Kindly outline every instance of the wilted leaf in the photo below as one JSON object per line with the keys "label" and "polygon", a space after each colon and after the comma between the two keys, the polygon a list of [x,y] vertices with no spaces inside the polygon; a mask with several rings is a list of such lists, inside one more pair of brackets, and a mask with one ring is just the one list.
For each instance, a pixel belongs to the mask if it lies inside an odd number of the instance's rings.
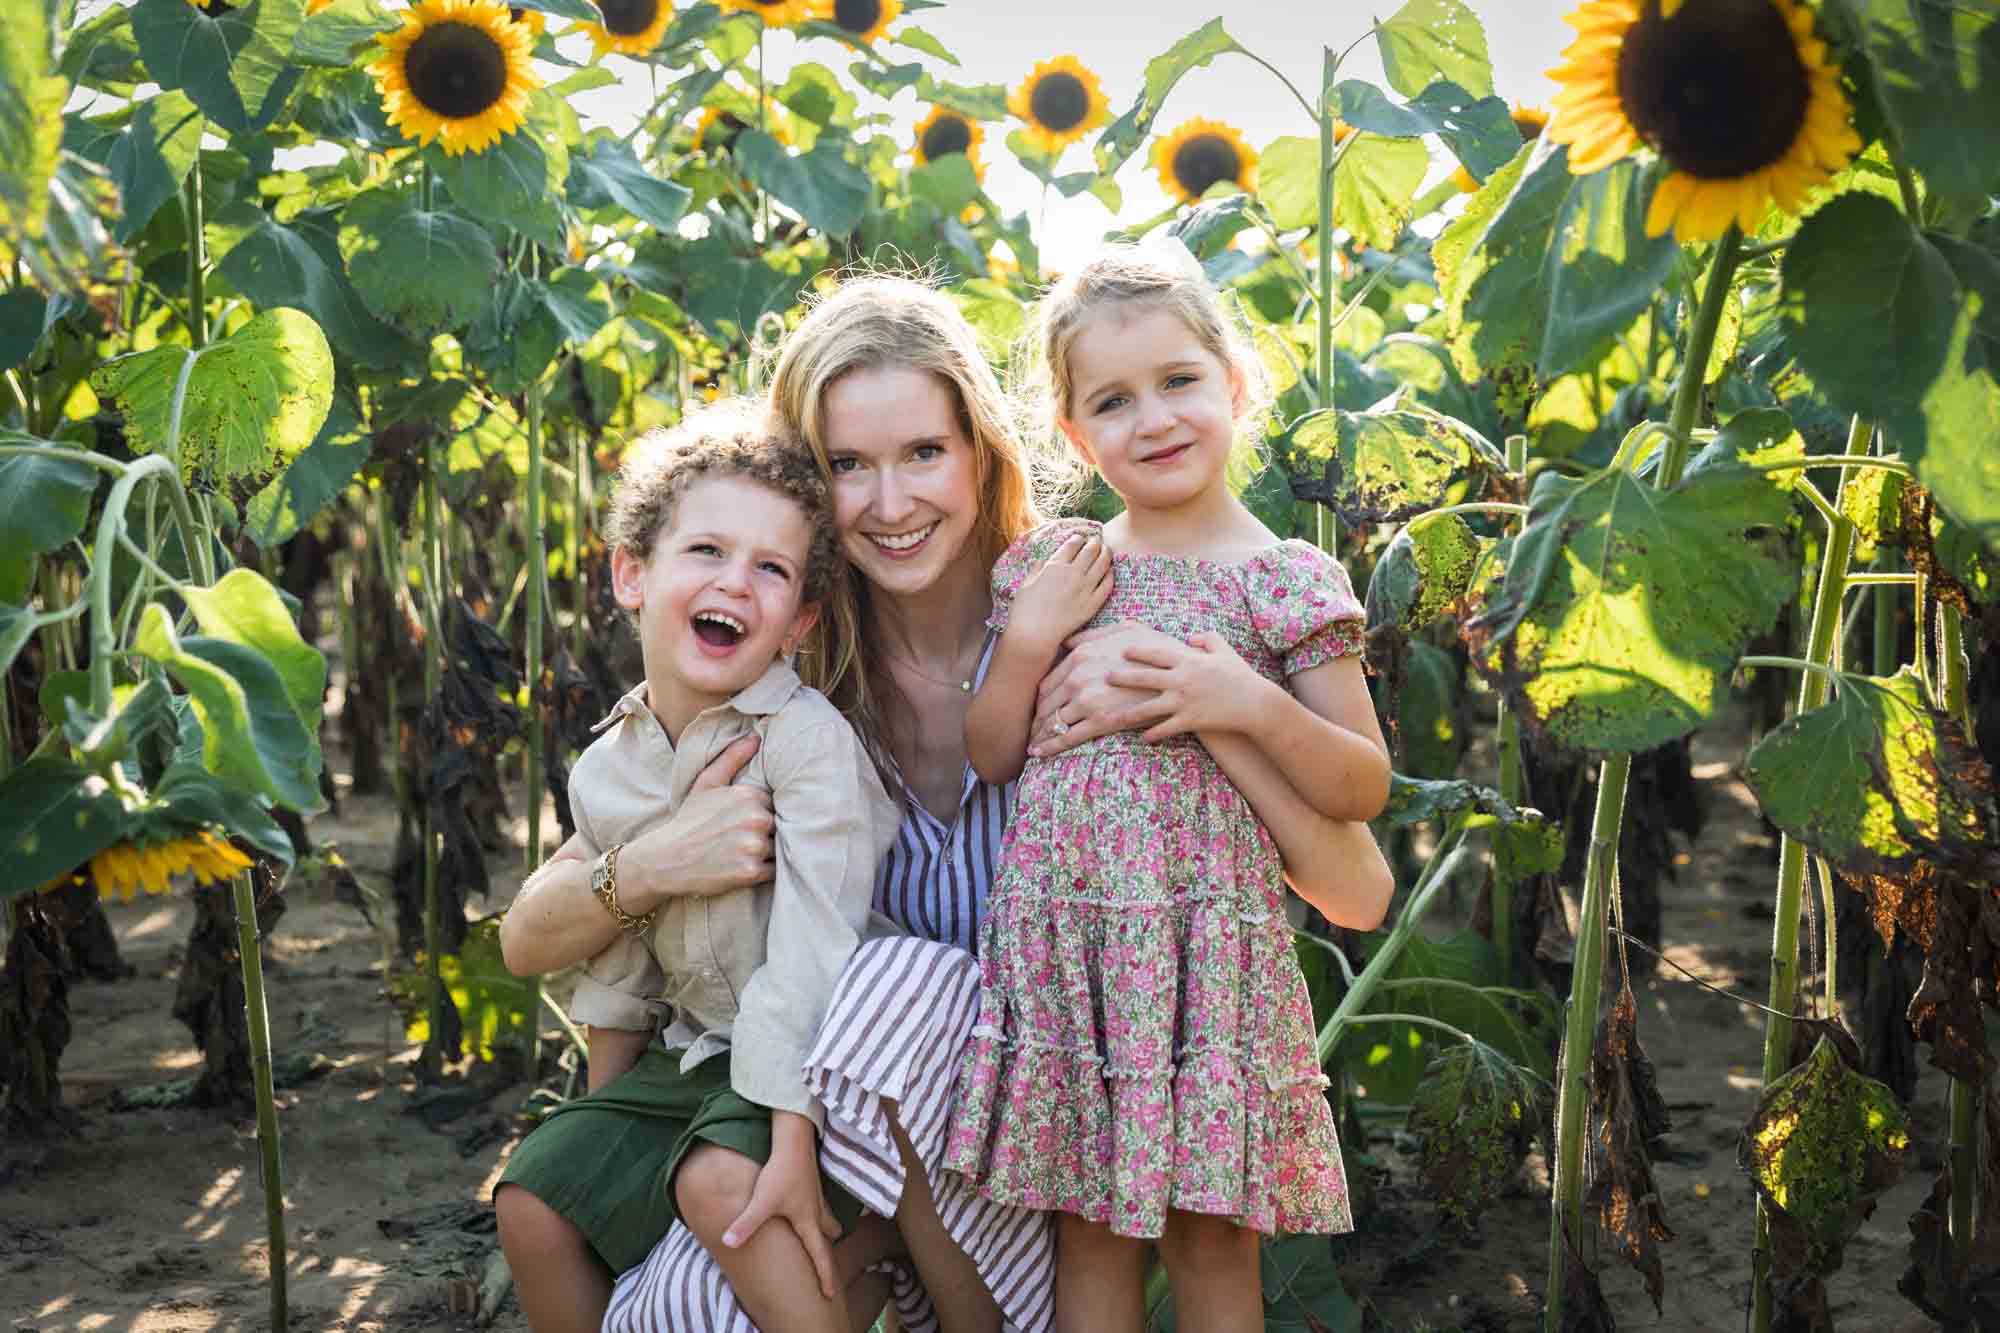
{"label": "wilted leaf", "polygon": [[1981,1142],[1976,1148],[1978,1200],[1971,1243],[1964,1266],[1957,1262],[1949,1225],[1952,1176],[1949,1161],[1940,1166],[1928,1197],[1907,1222],[1911,1235],[1909,1263],[1897,1285],[1900,1293],[1944,1328],[2000,1329],[2000,1092],[1990,1090],[1985,1095],[1980,1126]]}
{"label": "wilted leaf", "polygon": [[1390,623],[1411,634],[1427,625],[1464,595],[1478,561],[1492,543],[1475,535],[1463,519],[1453,514],[1440,517],[1420,516],[1397,533],[1376,564],[1368,585],[1367,602],[1370,629]]}
{"label": "wilted leaf", "polygon": [[1847,1067],[1833,1042],[1822,1037],[1806,1061],[1767,1086],[1739,1141],[1738,1162],[1771,1210],[1772,1274],[1781,1281],[1806,1273],[1826,1275],[1838,1269],[1845,1244],[1874,1210],[1876,1197],[1899,1180],[1909,1140],[1906,1119],[1891,1090]]}
{"label": "wilted leaf", "polygon": [[1450,485],[1484,457],[1476,453],[1467,436],[1447,419],[1425,411],[1394,408],[1364,413],[1325,408],[1294,420],[1274,447],[1279,457],[1324,458],[1325,480],[1323,487],[1301,478],[1300,497],[1331,505],[1346,523],[1400,521],[1441,504]]}
{"label": "wilted leaf", "polygon": [[1222,18],[1216,18],[1183,38],[1146,65],[1141,99],[1103,131],[1093,149],[1099,174],[1108,177],[1116,172],[1146,138],[1165,98],[1181,77],[1191,70],[1208,65],[1218,55],[1244,49],[1224,30]]}
{"label": "wilted leaf", "polygon": [[1444,1212],[1461,1221],[1469,1221],[1496,1197],[1518,1169],[1530,1145],[1539,1118],[1536,1109],[1537,1091],[1517,1069],[1496,1051],[1483,1046],[1462,1044],[1445,1049],[1433,1058],[1412,1100],[1407,1129],[1421,1141],[1419,1172],[1430,1196]]}
{"label": "wilted leaf", "polygon": [[1654,1142],[1671,1127],[1652,1065],[1637,1042],[1635,994],[1627,987],[1620,992],[1598,1026],[1591,1057],[1585,1208],[1595,1212],[1601,1230],[1614,1251],[1641,1274],[1657,1312],[1662,1308],[1664,1277],[1658,1243],[1673,1239],[1651,1171],[1650,1155]]}

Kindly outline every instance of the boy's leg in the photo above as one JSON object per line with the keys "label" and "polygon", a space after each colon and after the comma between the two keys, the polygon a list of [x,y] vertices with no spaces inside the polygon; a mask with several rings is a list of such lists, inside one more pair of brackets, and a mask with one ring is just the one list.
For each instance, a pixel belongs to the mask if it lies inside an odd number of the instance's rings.
{"label": "boy's leg", "polygon": [[844,1288],[849,1316],[849,1333],[869,1333],[879,1318],[894,1320],[894,1308],[889,1304],[892,1293],[888,1278],[881,1273],[864,1271]]}
{"label": "boy's leg", "polygon": [[[1057,1333],[1139,1333],[1144,1324],[1144,1282],[1145,1240],[1115,1235],[1108,1227],[1068,1214],[1057,1215],[1055,1318]],[[1206,1326],[1189,1319],[1176,1308],[1178,1326],[1207,1333]]]}
{"label": "boy's leg", "polygon": [[672,1187],[680,1218],[716,1260],[753,1323],[768,1333],[849,1333],[845,1294],[838,1292],[830,1302],[821,1293],[813,1263],[798,1235],[782,1219],[764,1223],[746,1243],[733,1248],[722,1245],[722,1236],[749,1203],[761,1166],[750,1158],[714,1143],[702,1143],[686,1155],[674,1176]]}
{"label": "boy's leg", "polygon": [[898,1117],[899,1107],[887,1100],[882,1104],[905,1168],[905,1181],[895,1220],[938,1315],[943,1333],[997,1333],[1001,1325],[1001,1311],[973,1262],[948,1233],[939,1217],[925,1168]]}
{"label": "boy's leg", "polygon": [[600,1328],[610,1300],[613,1281],[574,1224],[522,1186],[503,1183],[496,1189],[494,1200],[501,1246],[514,1279],[519,1303],[533,1333],[596,1333]]}
{"label": "boy's leg", "polygon": [[1221,1217],[1171,1210],[1158,1246],[1168,1275],[1178,1326],[1206,1333],[1254,1333],[1264,1327],[1259,1269],[1259,1234]]}

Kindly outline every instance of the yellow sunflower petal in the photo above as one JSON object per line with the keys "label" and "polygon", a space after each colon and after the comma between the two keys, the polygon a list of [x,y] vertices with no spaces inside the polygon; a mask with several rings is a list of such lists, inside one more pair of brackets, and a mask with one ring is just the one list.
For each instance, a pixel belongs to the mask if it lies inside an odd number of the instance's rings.
{"label": "yellow sunflower petal", "polygon": [[533,34],[495,0],[423,0],[403,13],[400,29],[377,36],[378,52],[370,64],[388,122],[425,145],[437,141],[447,155],[482,151],[523,124],[529,94],[542,85],[530,62]]}
{"label": "yellow sunflower petal", "polygon": [[816,0],[719,0],[724,12],[753,14],[759,17],[766,27],[790,27],[806,21],[824,16],[822,5]]}
{"label": "yellow sunflower petal", "polygon": [[1676,216],[1694,190],[1695,183],[1692,177],[1677,172],[1669,175],[1659,182],[1649,206],[1645,224],[1646,233],[1650,238],[1664,235],[1673,225]]}
{"label": "yellow sunflower petal", "polygon": [[1197,117],[1189,120],[1156,142],[1151,161],[1165,191],[1183,203],[1193,203],[1215,184],[1231,180],[1243,191],[1254,191],[1257,156],[1236,129],[1224,123]]}

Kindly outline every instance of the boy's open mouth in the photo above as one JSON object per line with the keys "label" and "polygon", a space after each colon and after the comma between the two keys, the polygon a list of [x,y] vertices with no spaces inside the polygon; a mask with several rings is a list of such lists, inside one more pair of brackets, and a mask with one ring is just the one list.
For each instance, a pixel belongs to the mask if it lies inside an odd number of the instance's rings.
{"label": "boy's open mouth", "polygon": [[743,622],[723,612],[703,611],[696,614],[692,621],[694,632],[703,644],[716,648],[729,648],[735,646],[744,636],[746,628]]}

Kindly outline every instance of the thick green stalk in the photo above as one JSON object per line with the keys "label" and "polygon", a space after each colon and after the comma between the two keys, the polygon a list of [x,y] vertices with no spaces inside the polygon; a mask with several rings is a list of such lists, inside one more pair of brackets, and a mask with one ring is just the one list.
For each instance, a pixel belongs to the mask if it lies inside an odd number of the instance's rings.
{"label": "thick green stalk", "polygon": [[571,631],[573,660],[580,665],[583,660],[587,641],[588,585],[581,563],[588,503],[585,476],[586,452],[581,431],[572,426],[568,430],[573,486],[573,504],[570,534],[570,568],[574,598],[574,605]]}
{"label": "thick green stalk", "polygon": [[[1631,764],[1630,754],[1613,754],[1603,761],[1584,884],[1580,921],[1559,1077],[1556,1136],[1557,1156],[1551,1172],[1553,1193],[1545,1326],[1553,1330],[1562,1327],[1562,1301],[1569,1243],[1582,1247],[1580,1210],[1584,1129],[1588,1107],[1586,1081],[1601,992],[1608,898],[1614,887],[1623,808]],[[1677,484],[1683,475],[1702,398],[1706,368],[1741,251],[1741,233],[1732,223],[1718,244],[1696,317],[1689,329],[1655,486],[1665,490]]]}
{"label": "thick green stalk", "polygon": [[279,1129],[274,1099],[272,1058],[267,1005],[262,973],[255,893],[250,871],[235,876],[233,891],[252,1060],[261,1173],[266,1209],[270,1290],[270,1327],[277,1333],[284,1333],[288,1326],[287,1284],[287,1255]]}
{"label": "thick green stalk", "polygon": [[[1949,1221],[1955,1271],[1963,1272],[1970,1258],[1979,1188],[1979,1145],[1977,1131],[1983,1087],[1977,1083],[1954,1077],[1949,1090],[1951,1129],[1949,1160],[1952,1179]],[[1968,702],[1967,664],[1964,651],[1962,616],[1958,608],[1941,601],[1938,613],[1938,678],[1941,686],[1939,702],[1941,709],[1969,729],[1971,725]]]}
{"label": "thick green stalk", "polygon": [[[525,871],[530,874],[541,864],[544,751],[540,690],[543,668],[544,618],[544,584],[547,562],[543,499],[543,411],[542,384],[539,378],[528,386],[526,408],[528,440],[527,514],[528,537],[527,618],[525,666],[528,688],[526,776],[524,802],[527,824]],[[529,1077],[539,1071],[541,1051],[539,1022],[530,1022]],[[539,260],[531,253],[531,275],[538,276]],[[532,984],[538,997],[542,983],[538,974]]]}
{"label": "thick green stalk", "polygon": [[[437,706],[441,689],[444,624],[442,532],[439,511],[439,464],[435,441],[426,441],[423,486],[425,517],[425,706]],[[424,933],[428,987],[429,1034],[422,1056],[424,1068],[433,1075],[442,1071],[443,1006],[448,1003],[441,978],[440,938],[441,927],[438,897],[439,852],[427,777],[424,783],[420,827],[423,855]]]}
{"label": "thick green stalk", "polygon": [[[1787,835],[1781,846],[1761,1082],[1767,1088],[1789,1069],[1792,1021],[1797,999],[1799,934],[1807,852],[1805,846]],[[1837,502],[1827,530],[1805,661],[1811,667],[1802,673],[1794,716],[1822,707],[1831,686],[1828,670],[1837,636],[1842,598],[1855,535],[1854,524],[1838,512]],[[1769,1217],[1761,1196],[1757,1202],[1753,1244],[1753,1331],[1769,1333],[1773,1312],[1773,1294],[1769,1280]],[[1850,430],[1850,453],[1865,445],[1867,427],[1857,416]],[[1843,468],[1843,489],[1856,471]]]}
{"label": "thick green stalk", "polygon": [[[1524,783],[1518,715],[1502,692],[1497,705],[1497,781],[1500,794],[1510,807],[1520,807]],[[1511,897],[1515,879],[1507,857],[1496,854],[1491,902],[1493,944],[1499,960],[1502,985],[1513,985],[1513,927]],[[1526,435],[1515,434],[1505,440],[1506,467],[1510,477],[1519,480],[1525,476],[1527,443]],[[1515,525],[1510,524],[1509,531],[1516,531]]]}
{"label": "thick green stalk", "polygon": [[188,236],[187,321],[192,347],[198,350],[206,345],[204,206],[202,196],[200,159],[197,152],[183,186],[183,213]]}
{"label": "thick green stalk", "polygon": [[1321,92],[1317,102],[1319,142],[1318,211],[1316,239],[1318,271],[1317,329],[1317,378],[1319,407],[1330,410],[1335,402],[1334,364],[1332,349],[1332,301],[1334,264],[1332,215],[1335,165],[1334,118],[1328,95],[1338,63],[1330,48],[1324,48]]}

